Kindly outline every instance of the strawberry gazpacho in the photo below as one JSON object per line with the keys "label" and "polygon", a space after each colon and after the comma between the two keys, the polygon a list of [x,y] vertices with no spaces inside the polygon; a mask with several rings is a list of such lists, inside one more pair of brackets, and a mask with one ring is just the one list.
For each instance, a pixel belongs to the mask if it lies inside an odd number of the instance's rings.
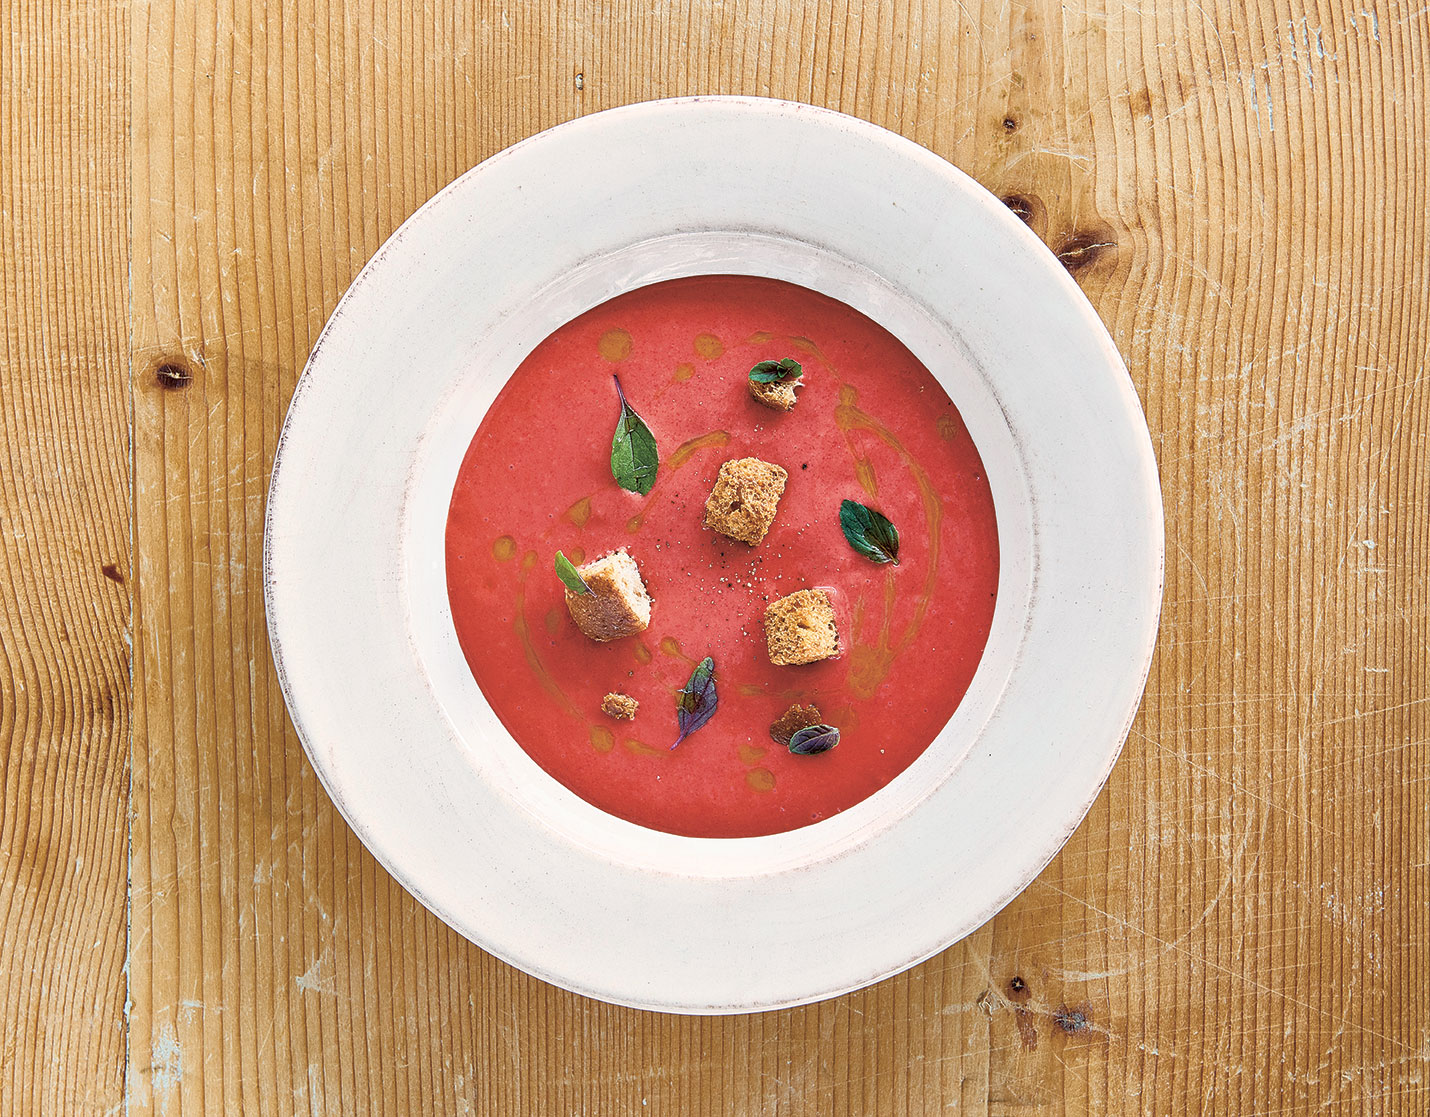
{"label": "strawberry gazpacho", "polygon": [[989,634],[1000,558],[993,501],[977,449],[940,382],[891,334],[849,306],[799,286],[763,278],[712,275],[658,283],[618,296],[560,327],[522,362],[486,413],[467,451],[451,501],[446,530],[447,582],[453,620],[466,660],[491,707],[522,748],[550,775],[597,808],[649,828],[696,837],[742,837],[784,832],[830,817],[865,799],[902,773],[941,732],[970,684]]}

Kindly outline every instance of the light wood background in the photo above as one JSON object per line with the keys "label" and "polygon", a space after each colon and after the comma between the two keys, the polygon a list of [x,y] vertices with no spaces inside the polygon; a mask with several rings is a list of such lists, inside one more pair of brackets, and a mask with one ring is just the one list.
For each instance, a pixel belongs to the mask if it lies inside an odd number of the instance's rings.
{"label": "light wood background", "polygon": [[[1430,434],[1427,171],[1430,12],[1386,0],[889,0],[474,3],[469,0],[6,0],[0,15],[0,1106],[4,1114],[1162,1114],[1423,1113],[1430,1109]],[[640,99],[699,92],[773,95],[824,104],[895,129],[949,158],[1010,202],[1071,268],[1114,334],[1144,403],[1163,472],[1169,565],[1161,640],[1141,713],[1108,787],[1066,849],[1016,903],[965,942],[877,988],[800,1010],[734,1019],[679,1019],[591,1003],[513,971],[444,928],[377,867],[331,808],[291,731],[269,661],[261,594],[262,511],[276,435],[307,352],[347,284],[395,226],[445,183],[501,147],[570,117]]]}

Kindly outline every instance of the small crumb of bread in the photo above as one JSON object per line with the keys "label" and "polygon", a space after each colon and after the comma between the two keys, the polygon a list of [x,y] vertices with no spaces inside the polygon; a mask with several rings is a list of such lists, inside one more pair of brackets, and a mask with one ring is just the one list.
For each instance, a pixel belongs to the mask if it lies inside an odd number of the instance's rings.
{"label": "small crumb of bread", "polygon": [[788,746],[794,735],[802,729],[822,724],[822,719],[818,708],[812,704],[805,706],[794,704],[770,726],[770,734],[773,740],[782,746]]}
{"label": "small crumb of bread", "polygon": [[802,377],[797,376],[786,380],[765,383],[753,380],[747,380],[750,394],[756,401],[769,408],[781,411],[790,411],[796,404],[796,388],[802,387]]}
{"label": "small crumb of bread", "polygon": [[838,633],[832,604],[824,591],[816,589],[803,589],[771,603],[765,610],[765,625],[768,655],[773,665],[802,665],[830,658],[838,654]]}
{"label": "small crumb of bread", "polygon": [[634,720],[639,704],[637,700],[627,695],[615,692],[605,694],[601,704],[602,712],[613,719],[622,720]]}
{"label": "small crumb of bread", "polygon": [[652,604],[635,561],[626,550],[621,549],[578,567],[581,577],[591,592],[578,594],[566,589],[565,600],[572,619],[583,634],[594,641],[605,642],[639,633],[649,627]]}
{"label": "small crumb of bread", "polygon": [[776,515],[788,476],[783,467],[754,458],[742,458],[724,462],[705,507],[704,520],[706,526],[728,537],[755,546],[763,540]]}

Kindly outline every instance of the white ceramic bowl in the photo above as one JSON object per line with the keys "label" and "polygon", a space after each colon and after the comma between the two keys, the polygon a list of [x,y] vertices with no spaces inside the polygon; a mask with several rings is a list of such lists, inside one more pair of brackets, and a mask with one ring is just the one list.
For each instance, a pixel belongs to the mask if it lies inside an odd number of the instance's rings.
{"label": "white ceramic bowl", "polygon": [[[1116,758],[1141,695],[1155,636],[1162,586],[1162,510],[1153,452],[1137,398],[1116,349],[1081,291],[1033,234],[975,182],[919,146],[860,120],[802,105],[759,99],[700,98],[642,104],[582,118],[517,144],[462,176],[406,221],[355,280],[315,346],[287,417],[270,488],[265,559],[269,631],[286,700],[309,756],[340,811],[388,870],[451,926],[503,959],[556,984],[609,1001],[675,1012],[741,1012],[810,1002],[878,980],[937,952],[984,922],[1032,880],[1084,817]],[[650,831],[593,808],[540,770],[496,719],[461,656],[447,603],[443,547],[446,512],[461,458],[486,408],[524,355],[562,323],[622,292],[667,278],[716,273],[757,274],[798,283],[842,300],[892,331],[946,387],[980,450],[996,504],[1001,558],[999,592],[989,644],[965,700],[929,750],[884,789],[840,815],[789,833],[743,839],[697,839]]]}

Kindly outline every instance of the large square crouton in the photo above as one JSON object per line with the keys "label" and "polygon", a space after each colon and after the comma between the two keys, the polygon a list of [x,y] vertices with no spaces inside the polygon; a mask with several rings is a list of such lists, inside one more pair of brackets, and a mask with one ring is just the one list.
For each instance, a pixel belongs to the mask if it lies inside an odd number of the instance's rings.
{"label": "large square crouton", "polygon": [[775,517],[788,475],[784,468],[755,458],[743,458],[725,462],[721,465],[718,477],[705,506],[704,521],[707,526],[728,537],[754,546],[762,541]]}
{"label": "large square crouton", "polygon": [[827,595],[820,589],[803,589],[771,603],[765,610],[765,625],[768,655],[773,665],[801,665],[830,658],[838,654],[838,635],[834,611]]}
{"label": "large square crouton", "polygon": [[604,642],[643,632],[650,624],[651,602],[635,561],[625,550],[621,549],[579,567],[578,571],[591,593],[578,594],[566,589],[565,598],[571,617],[583,634],[593,640]]}

